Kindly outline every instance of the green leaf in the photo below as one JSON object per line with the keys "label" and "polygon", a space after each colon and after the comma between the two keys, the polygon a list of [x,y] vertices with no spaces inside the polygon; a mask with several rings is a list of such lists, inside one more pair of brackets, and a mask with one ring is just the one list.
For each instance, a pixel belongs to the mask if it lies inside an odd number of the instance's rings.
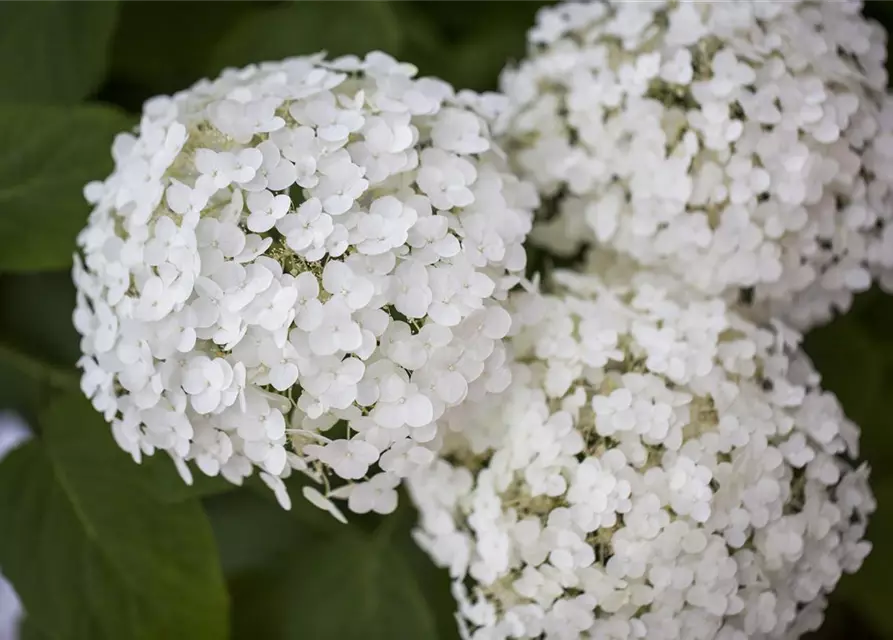
{"label": "green leaf", "polygon": [[396,525],[397,531],[393,537],[393,543],[411,567],[424,598],[436,621],[439,640],[459,640],[459,634],[455,616],[457,605],[451,590],[452,581],[447,570],[436,567],[428,555],[419,548],[411,536],[412,529],[416,526],[418,515],[405,491],[400,492],[400,505],[396,514],[387,517],[400,518]]}
{"label": "green leaf", "polygon": [[[453,613],[455,609],[447,573],[434,567],[425,554],[418,549],[408,533],[417,516],[404,495],[398,512],[387,516],[350,514],[350,523],[344,526],[330,517],[313,527],[311,513],[316,509],[298,497],[288,517],[261,493],[254,497],[249,492],[239,491],[204,501],[211,518],[229,580],[233,614],[232,627],[234,640],[287,640],[305,638],[316,640],[339,640],[387,638],[423,638],[427,640],[457,640],[458,634]],[[312,510],[294,519],[294,510]]]}
{"label": "green leaf", "polygon": [[351,2],[294,2],[256,13],[239,24],[227,34],[215,51],[208,69],[209,74],[215,74],[225,67],[282,59],[291,56],[327,51],[330,56],[337,56],[351,53],[361,55],[373,50],[380,50],[399,56],[402,40],[402,33],[393,8],[389,3],[363,0]]}
{"label": "green leaf", "polygon": [[[395,2],[394,9],[403,33],[400,51],[401,59],[415,65],[419,70],[419,77],[430,76],[438,76],[444,69],[452,67],[451,63],[453,51],[445,40],[437,24],[425,11],[425,6],[433,2]],[[474,6],[469,3],[466,7]]]}
{"label": "green leaf", "polygon": [[497,90],[499,75],[506,64],[512,64],[523,57],[525,42],[523,30],[512,29],[509,25],[492,33],[479,33],[457,49],[455,62],[450,71],[445,71],[446,78],[457,87],[481,91]]}
{"label": "green leaf", "polygon": [[0,102],[47,102],[64,103],[75,102],[88,96],[99,86],[105,74],[107,55],[117,13],[117,2],[90,2],[44,1],[40,2],[0,2]]}
{"label": "green leaf", "polygon": [[423,0],[404,4],[414,5],[427,16],[430,21],[435,24],[445,40],[452,42],[461,41],[471,33],[477,31],[483,31],[489,28],[495,31],[503,30],[507,25],[523,33],[533,25],[535,13],[541,6],[555,3],[551,0],[478,0],[462,5],[462,10],[457,10],[454,2],[438,0],[434,1]]}
{"label": "green leaf", "polygon": [[146,468],[147,486],[148,490],[158,499],[164,502],[173,503],[195,498],[199,498],[223,494],[238,488],[220,475],[211,477],[205,474],[193,464],[189,465],[192,473],[192,484],[186,484],[179,474],[170,456],[158,450],[153,456],[143,459],[142,466]]}
{"label": "green leaf", "polygon": [[48,272],[32,274],[0,274],[0,410],[16,410],[33,424],[40,404],[54,388],[77,389],[79,376],[74,366],[79,354],[79,339],[71,321],[75,300],[74,288],[69,272]]}
{"label": "green leaf", "polygon": [[[319,532],[303,523],[273,501],[266,500],[259,494],[246,487],[228,494],[207,498],[204,502],[205,509],[212,525],[225,574],[231,576],[249,571],[263,570],[292,551],[310,546],[304,544],[313,539]],[[296,504],[292,508],[300,508],[304,505]],[[306,508],[314,508],[308,504]]]}
{"label": "green leaf", "polygon": [[32,271],[65,268],[71,264],[76,235],[86,222],[89,207],[82,194],[83,186],[91,180],[105,178],[112,166],[110,147],[115,134],[129,127],[129,119],[116,109],[100,106],[79,106],[75,107],[0,105],[0,270]]}
{"label": "green leaf", "polygon": [[893,342],[888,329],[893,318],[893,299],[877,290],[858,297],[852,310],[829,324],[813,331],[807,337],[804,346],[822,376],[822,387],[837,395],[848,417],[861,427],[861,454],[872,466],[874,478],[889,474],[893,464],[893,432],[889,427],[889,397],[893,389]]}
{"label": "green leaf", "polygon": [[26,617],[21,622],[19,630],[19,640],[50,640],[50,638],[39,629],[37,625],[31,617]]}
{"label": "green leaf", "polygon": [[889,580],[890,568],[893,564],[893,493],[893,480],[873,481],[873,488],[878,505],[878,509],[869,521],[867,537],[875,546],[859,571],[852,575],[844,576],[838,588],[839,595],[843,597],[850,606],[861,614],[877,631],[881,637],[893,638],[893,619],[890,615],[890,603],[893,598],[893,582]]}
{"label": "green leaf", "polygon": [[825,613],[825,619],[821,627],[815,632],[802,636],[803,640],[843,640],[847,638],[858,638],[858,640],[884,640],[870,625],[868,621],[857,611],[845,602],[836,593],[831,596],[829,605]]}
{"label": "green leaf", "polygon": [[[893,337],[888,330],[893,319],[893,298],[876,289],[857,297],[852,309],[828,325],[813,331],[807,336],[805,347],[821,373],[823,387],[837,395],[846,413],[861,429],[861,452],[872,468],[871,482],[878,502],[878,510],[870,520],[867,536],[875,545],[861,570],[853,575],[843,577],[834,598],[856,613],[873,628],[874,633],[863,630],[851,618],[841,626],[849,636],[868,639],[893,636],[893,622],[888,611],[893,592],[888,579],[888,570],[893,560],[893,451],[893,434],[889,427],[889,399],[893,390]],[[839,637],[832,634],[817,637]]]}
{"label": "green leaf", "polygon": [[[284,635],[282,619],[283,611],[297,604],[284,601],[282,591],[283,581],[281,573],[273,572],[250,572],[240,574],[229,580],[228,585],[232,604],[231,631],[233,640],[293,640]],[[301,640],[310,636],[298,635],[294,640]],[[314,640],[327,640],[322,638]]]}
{"label": "green leaf", "polygon": [[116,446],[105,423],[79,394],[61,395],[40,417],[41,438],[14,451],[0,465],[0,566],[16,588],[33,622],[53,640],[156,640],[160,638],[219,639],[227,638],[227,600],[211,528],[196,500],[164,505],[146,490],[144,471]]}
{"label": "green leaf", "polygon": [[[237,24],[259,10],[274,5],[269,2],[235,0],[211,4],[205,1],[178,1],[172,13],[172,4],[155,2],[122,2],[112,49],[111,63],[113,80],[121,84],[133,85],[140,91],[142,100],[157,94],[169,94],[186,88],[201,78],[208,66],[208,57],[223,36]],[[163,34],[163,46],[159,46],[159,34]]]}
{"label": "green leaf", "polygon": [[0,342],[0,411],[11,410],[20,413],[28,422],[32,422],[36,411],[54,390],[77,390],[79,385],[77,372],[56,367],[33,357],[16,347]]}
{"label": "green leaf", "polygon": [[68,270],[60,272],[25,273],[0,274],[0,335],[2,339],[16,345],[31,355],[56,366],[73,368],[80,355],[80,337],[74,327],[72,318],[76,297],[74,283]]}
{"label": "green leaf", "polygon": [[292,638],[336,639],[351,640],[355,639],[434,638],[437,634],[435,619],[409,565],[389,535],[359,536],[347,528],[342,534],[303,554],[299,565],[295,566],[292,583],[287,590],[289,602],[293,603],[293,609],[286,622],[285,637]]}
{"label": "green leaf", "polygon": [[[440,28],[441,51],[431,51],[431,43],[410,40],[411,52],[406,58],[418,65],[422,74],[438,76],[459,88],[481,91],[497,89],[499,73],[505,66],[519,60],[525,55],[527,30],[534,24],[535,13],[543,3],[532,1],[511,1],[501,0],[463,3],[462,10],[457,10],[454,2],[422,2],[417,5],[418,19]],[[425,31],[434,31],[431,26]]]}

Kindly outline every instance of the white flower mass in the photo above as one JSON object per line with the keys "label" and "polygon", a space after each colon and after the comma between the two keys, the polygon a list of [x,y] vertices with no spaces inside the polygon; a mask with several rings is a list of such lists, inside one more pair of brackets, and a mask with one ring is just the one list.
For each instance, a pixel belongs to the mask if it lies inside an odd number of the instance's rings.
{"label": "white flower mass", "polygon": [[[284,480],[297,471],[318,483],[301,487],[304,499],[345,523],[349,512],[391,514],[403,479],[421,515],[415,540],[451,577],[464,639],[779,640],[799,637],[821,625],[828,596],[844,573],[856,571],[872,547],[863,537],[875,503],[858,456],[859,432],[801,350],[799,332],[827,321],[876,280],[893,289],[893,100],[886,94],[885,34],[854,1],[700,2],[604,0],[543,8],[528,36],[529,56],[502,74],[503,95],[460,92],[380,52],[330,59],[321,54],[227,70],[217,79],[146,103],[136,134],[122,133],[113,144],[114,172],[84,189],[93,209],[75,255],[76,327],[82,336],[81,387],[133,460],[166,451],[188,483],[192,467],[239,485],[256,471],[285,509],[292,505]],[[527,239],[576,269],[525,279]]]}
{"label": "white flower mass", "polygon": [[862,3],[854,0],[759,2],[744,1],[688,2],[611,0],[585,3],[572,2],[542,9],[529,35],[530,56],[502,74],[506,106],[495,129],[522,176],[536,183],[545,201],[531,239],[562,257],[575,254],[584,247],[614,250],[650,267],[665,269],[704,292],[753,305],[756,318],[779,317],[804,330],[849,307],[854,292],[866,290],[875,276],[893,287],[893,102],[887,97],[886,34],[881,26],[860,16]]}
{"label": "white flower mass", "polygon": [[845,418],[834,395],[821,391],[817,373],[797,345],[799,335],[776,322],[760,328],[729,309],[723,301],[695,295],[668,279],[641,273],[623,287],[608,288],[591,276],[558,273],[563,288],[550,296],[536,292],[513,294],[514,382],[505,393],[465,404],[451,422],[442,455],[432,470],[413,474],[408,487],[422,515],[416,541],[452,575],[465,639],[547,638],[552,639],[742,640],[795,638],[819,626],[828,595],[843,573],[857,570],[871,545],[863,540],[867,517],[876,507],[867,483],[867,468],[850,464],[857,453],[858,429]]}
{"label": "white flower mass", "polygon": [[[509,381],[503,342],[512,321],[500,301],[518,281],[527,261],[523,246],[537,201],[536,191],[507,172],[505,157],[491,140],[486,122],[472,107],[477,100],[436,79],[414,79],[416,68],[378,52],[361,59],[348,57],[327,61],[322,54],[231,70],[173,96],[153,98],[145,106],[137,135],[121,134],[113,144],[114,173],[84,190],[94,209],[79,238],[74,273],[78,294],[74,322],[82,337],[82,388],[110,424],[116,441],[137,460],[161,450],[169,453],[188,482],[190,460],[203,472],[238,484],[256,468],[286,509],[291,501],[282,481],[295,469],[324,484],[324,491],[305,492],[313,503],[341,515],[329,498],[343,498],[354,512],[393,512],[399,478],[432,461],[437,418],[467,398],[504,390]],[[330,473],[350,482],[336,489],[329,485]]]}

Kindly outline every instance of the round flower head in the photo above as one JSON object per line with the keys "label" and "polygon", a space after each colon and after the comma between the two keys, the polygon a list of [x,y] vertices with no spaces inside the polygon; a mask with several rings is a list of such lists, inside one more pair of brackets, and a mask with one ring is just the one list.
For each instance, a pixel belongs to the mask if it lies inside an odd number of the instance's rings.
{"label": "round flower head", "polygon": [[818,375],[796,345],[798,336],[780,324],[761,329],[729,311],[721,300],[707,301],[642,274],[626,290],[609,290],[586,276],[561,276],[568,289],[556,296],[524,295],[517,297],[516,323],[525,325],[509,341],[518,358],[511,388],[504,394],[465,405],[435,467],[413,475],[408,486],[422,514],[416,540],[453,578],[464,637],[479,640],[516,638],[686,640],[795,638],[821,624],[826,597],[844,572],[856,571],[871,546],[863,538],[868,514],[875,508],[864,465],[855,470],[848,459],[857,455],[858,429],[845,418],[834,396],[820,390]]}
{"label": "round flower head", "polygon": [[529,35],[530,55],[517,68],[505,70],[501,85],[508,98],[496,124],[507,151],[523,175],[536,183],[545,201],[531,239],[564,257],[594,244],[631,256],[641,264],[668,270],[702,291],[753,306],[757,317],[777,316],[804,330],[849,307],[853,293],[869,288],[873,274],[893,267],[893,197],[893,102],[886,96],[886,35],[879,25],[860,16],[860,1],[698,2],[606,0],[544,8]]}
{"label": "round flower head", "polygon": [[[415,68],[374,52],[363,60],[348,56],[327,62],[321,54],[233,70],[173,96],[149,100],[136,135],[121,134],[114,143],[115,172],[103,182],[89,184],[84,192],[95,207],[78,241],[83,257],[76,256],[74,276],[78,291],[74,321],[82,336],[82,388],[110,423],[117,442],[137,460],[158,450],[169,452],[186,478],[191,460],[207,475],[221,475],[237,485],[257,467],[286,508],[290,502],[281,479],[296,469],[325,484],[325,493],[309,491],[311,501],[339,514],[328,498],[343,497],[354,511],[392,511],[396,480],[433,457],[428,447],[439,415],[468,396],[505,388],[503,339],[511,323],[500,303],[526,266],[522,243],[529,231],[537,193],[508,173],[471,96],[456,96],[450,86],[435,79],[414,79]],[[330,472],[351,483],[333,492],[327,479]]]}

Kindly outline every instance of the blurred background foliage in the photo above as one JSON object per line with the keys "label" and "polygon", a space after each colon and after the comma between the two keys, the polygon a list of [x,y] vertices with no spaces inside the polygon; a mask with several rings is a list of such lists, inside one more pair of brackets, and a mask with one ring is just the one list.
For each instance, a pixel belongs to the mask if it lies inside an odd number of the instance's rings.
{"label": "blurred background foliage", "polygon": [[[166,639],[457,639],[448,576],[431,565],[409,537],[415,516],[404,495],[396,517],[355,517],[348,528],[306,504],[293,486],[294,510],[284,513],[258,482],[235,490],[220,481],[197,478],[195,487],[183,486],[167,460],[158,458],[138,468],[116,447],[104,422],[79,395],[77,374],[78,338],[70,323],[75,295],[69,274],[74,237],[89,212],[80,192],[85,181],[105,176],[112,166],[108,148],[115,132],[133,126],[144,101],[155,94],[175,92],[226,67],[324,50],[334,55],[380,49],[417,65],[423,75],[438,75],[460,88],[495,90],[499,69],[524,54],[524,35],[541,3],[533,1],[257,2],[0,2],[0,410],[13,409],[25,417],[40,436],[0,464],[0,568],[14,583],[30,613],[23,629],[23,639],[93,640]],[[845,578],[833,597],[825,627],[814,638],[893,639],[893,583],[886,572],[893,563],[893,431],[888,424],[893,385],[893,298],[875,290],[859,297],[852,312],[806,337],[806,348],[850,415],[863,429],[863,455],[873,468],[872,480],[880,506],[868,532],[876,547],[860,574]],[[893,1],[868,1],[865,12],[893,28]]]}

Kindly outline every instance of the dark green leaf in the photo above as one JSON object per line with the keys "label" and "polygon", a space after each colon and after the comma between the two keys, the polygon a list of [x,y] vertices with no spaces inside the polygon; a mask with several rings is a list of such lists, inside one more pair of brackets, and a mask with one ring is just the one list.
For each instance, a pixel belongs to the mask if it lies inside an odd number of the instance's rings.
{"label": "dark green leaf", "polygon": [[[289,564],[284,559],[281,567],[264,571],[241,573],[230,579],[228,583],[230,596],[232,600],[231,632],[233,640],[293,640],[284,631],[283,616],[292,608],[303,609],[301,603],[287,601],[284,597],[283,587],[285,582],[284,568],[291,566],[293,570],[298,570],[297,565]],[[302,635],[294,636],[294,640],[310,639],[312,636]],[[307,552],[312,554],[312,548],[308,548]],[[327,640],[322,638],[312,640]]]}
{"label": "dark green leaf", "polygon": [[298,511],[287,516],[260,492],[260,501],[242,491],[205,500],[217,536],[223,563],[228,569],[233,617],[233,640],[275,640],[379,638],[422,638],[426,640],[454,640],[458,637],[447,573],[434,567],[413,542],[408,532],[416,517],[406,497],[397,513],[386,516],[350,516],[350,525],[342,525],[329,516],[316,527],[312,525],[314,511],[322,514],[299,497],[292,508]]}
{"label": "dark green leaf", "polygon": [[[432,51],[431,44],[414,40],[409,41],[412,49],[407,58],[418,65],[423,75],[435,75],[451,83],[458,89],[495,90],[499,74],[504,67],[523,58],[526,46],[526,31],[533,25],[535,13],[543,3],[534,1],[490,1],[462,3],[460,11],[454,2],[422,2],[417,4],[420,15],[416,20],[439,27],[442,51]],[[430,25],[426,30],[434,30]]]}
{"label": "dark green leaf", "polygon": [[32,619],[48,637],[60,640],[156,640],[160,638],[219,639],[227,637],[227,601],[211,529],[196,500],[166,505],[146,491],[144,471],[116,446],[105,423],[79,394],[63,395],[40,416],[41,438],[14,451],[0,466],[0,563],[15,587]]}
{"label": "dark green leaf", "polygon": [[[318,534],[318,530],[309,527],[279,506],[276,502],[264,499],[263,495],[245,487],[226,495],[211,497],[205,500],[204,505],[214,531],[224,572],[229,576],[249,571],[263,570],[276,560],[296,550],[309,547],[306,543]],[[297,503],[292,508],[315,508],[309,505]]]}
{"label": "dark green leaf", "polygon": [[888,479],[874,482],[873,487],[878,504],[878,509],[869,522],[867,537],[874,543],[874,548],[859,571],[852,575],[844,576],[838,588],[840,595],[876,629],[881,637],[893,638],[893,619],[890,615],[890,603],[893,598],[893,585],[889,578],[890,568],[893,564],[893,493],[893,481]]}
{"label": "dark green leaf", "polygon": [[194,465],[189,465],[192,477],[192,484],[186,484],[177,471],[172,459],[163,452],[158,452],[154,455],[144,459],[142,463],[146,470],[146,488],[159,500],[170,503],[220,494],[234,490],[237,487],[220,476],[209,477]]}
{"label": "dark green leaf", "polygon": [[78,375],[74,365],[79,355],[79,338],[73,327],[71,318],[74,305],[74,287],[68,271],[36,274],[0,274],[0,410],[17,410],[33,424],[36,410],[48,392],[55,388],[78,388]]}
{"label": "dark green leaf", "polygon": [[[252,14],[275,3],[256,1],[234,1],[209,4],[205,1],[182,1],[174,3],[130,1],[122,4],[112,50],[113,54],[111,60],[113,80],[118,83],[132,85],[140,94],[136,106],[152,95],[173,93],[185,89],[202,77],[207,70],[209,56],[223,35]],[[159,46],[160,36],[164,44]]]}
{"label": "dark green leaf", "polygon": [[405,492],[401,492],[398,513],[388,517],[399,518],[393,538],[393,543],[411,567],[422,594],[436,621],[438,640],[459,640],[459,635],[455,615],[457,605],[451,591],[451,579],[447,570],[436,567],[427,554],[418,547],[411,536],[411,531],[416,526],[418,515]]}
{"label": "dark green leaf", "polygon": [[75,302],[75,288],[69,271],[36,273],[12,273],[0,275],[0,335],[6,341],[16,345],[31,355],[56,366],[73,368],[80,355],[80,337],[74,328],[72,318]]}
{"label": "dark green leaf", "polygon": [[325,49],[332,57],[350,53],[360,55],[372,50],[381,50],[399,56],[402,40],[400,26],[392,6],[386,2],[359,1],[355,2],[295,2],[258,12],[240,23],[226,35],[212,57],[208,72],[213,75],[226,66],[242,66],[252,63],[282,59],[290,56],[315,53]]}
{"label": "dark green leaf", "polygon": [[0,411],[16,411],[32,424],[38,408],[53,389],[78,389],[78,377],[66,371],[57,369],[42,362],[31,358],[22,352],[4,344],[0,344]]}
{"label": "dark green leaf", "polygon": [[446,42],[438,26],[424,8],[429,2],[396,2],[394,8],[403,34],[400,52],[402,61],[410,62],[418,67],[420,76],[436,76],[445,68],[449,68],[453,51]]}
{"label": "dark green leaf", "polygon": [[0,343],[0,411],[10,410],[20,413],[29,423],[33,423],[38,409],[57,391],[77,390],[79,385],[77,372],[57,367],[35,358],[15,347]]}
{"label": "dark green leaf", "polygon": [[455,43],[466,39],[471,33],[485,30],[489,28],[499,30],[508,24],[522,37],[533,24],[536,11],[543,5],[552,3],[551,1],[535,0],[479,0],[458,5],[451,0],[419,0],[421,1],[406,3],[417,6],[438,29],[446,42]]}
{"label": "dark green leaf", "polygon": [[802,636],[803,640],[844,640],[848,638],[857,638],[861,640],[884,640],[855,609],[844,602],[836,594],[832,594],[831,601],[825,615],[825,620],[820,628],[815,632]]}
{"label": "dark green leaf", "polygon": [[872,483],[878,502],[878,510],[869,523],[868,537],[874,544],[874,550],[858,573],[843,577],[835,598],[864,619],[874,633],[859,628],[858,618],[851,614],[839,627],[847,633],[835,635],[832,626],[816,637],[823,638],[846,637],[872,638],[892,637],[893,623],[888,613],[888,603],[893,594],[888,585],[887,570],[893,559],[893,479],[890,472],[893,461],[893,436],[889,424],[889,399],[893,390],[893,337],[888,330],[893,319],[893,298],[877,289],[857,297],[851,310],[828,325],[813,331],[807,337],[805,347],[823,376],[823,386],[837,395],[849,417],[861,427],[861,454],[872,466]]}
{"label": "dark green leaf", "polygon": [[285,638],[336,638],[344,640],[410,638],[433,638],[437,635],[436,622],[408,563],[388,535],[360,536],[349,530],[300,556],[300,563],[295,565],[287,597],[293,608],[286,621]]}
{"label": "dark green leaf", "polygon": [[105,74],[107,56],[117,11],[117,3],[112,1],[92,2],[43,1],[39,2],[0,2],[0,102],[51,102],[62,103],[75,102],[91,94],[99,85]]}
{"label": "dark green leaf", "polygon": [[75,107],[0,105],[0,271],[31,271],[64,268],[71,264],[76,235],[85,223],[89,208],[82,194],[83,186],[91,180],[105,178],[112,166],[110,147],[115,134],[129,127],[129,120],[117,110],[101,106],[79,106]]}
{"label": "dark green leaf", "polygon": [[42,632],[32,618],[28,617],[22,620],[19,630],[19,640],[50,640],[49,636]]}
{"label": "dark green leaf", "polygon": [[500,73],[507,63],[512,63],[523,57],[525,43],[523,33],[519,34],[507,26],[505,29],[482,33],[475,36],[467,42],[457,48],[455,65],[450,71],[445,73],[446,79],[459,88],[466,88],[478,91],[497,90]]}
{"label": "dark green leaf", "polygon": [[893,388],[893,345],[888,328],[893,318],[889,297],[879,292],[871,292],[858,298],[854,307],[849,313],[838,318],[828,325],[815,330],[808,335],[804,346],[822,376],[822,387],[836,394],[846,413],[862,429],[861,444],[862,455],[872,464],[874,477],[889,473],[893,459],[893,432],[889,427],[888,399]]}

